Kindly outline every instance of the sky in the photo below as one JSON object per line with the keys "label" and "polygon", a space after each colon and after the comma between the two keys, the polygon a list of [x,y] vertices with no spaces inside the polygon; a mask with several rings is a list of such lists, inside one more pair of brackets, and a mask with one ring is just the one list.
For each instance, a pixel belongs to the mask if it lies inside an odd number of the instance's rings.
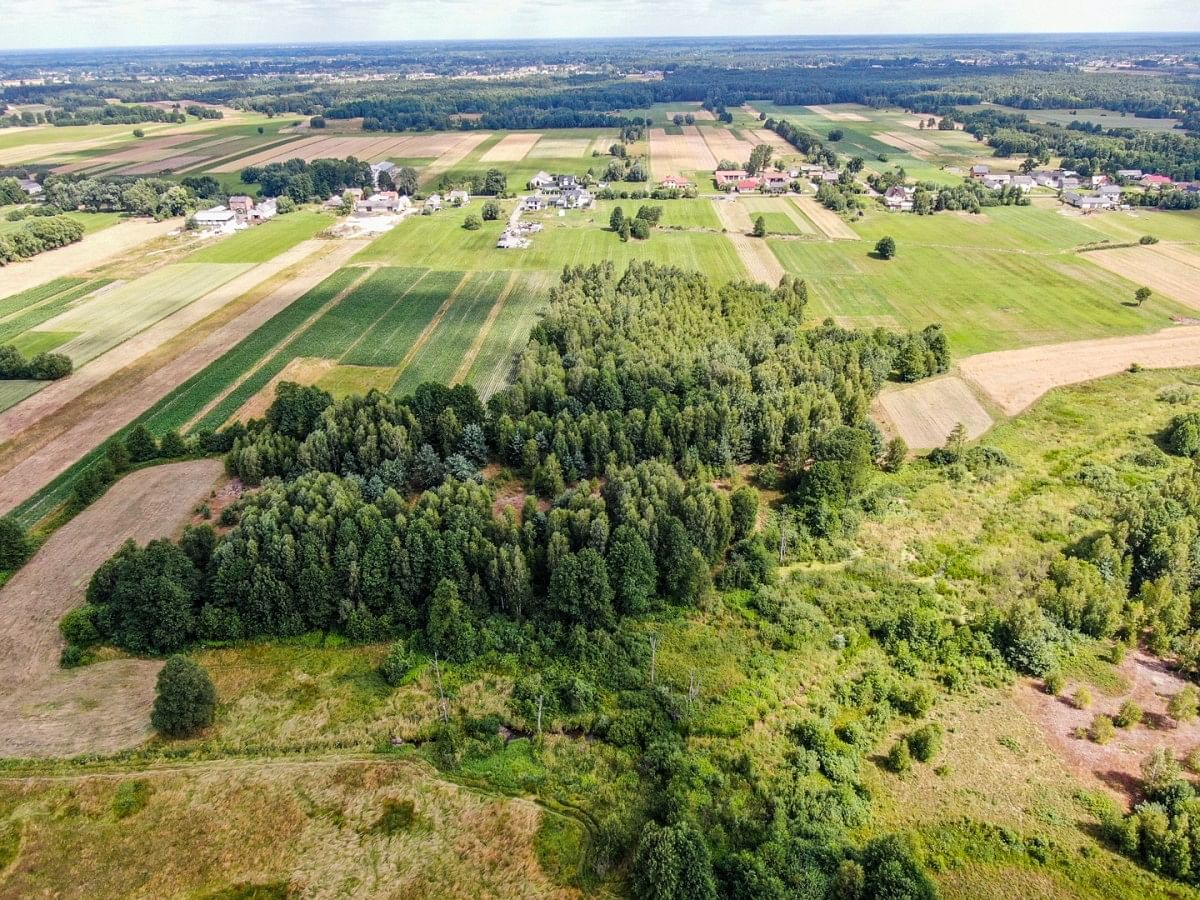
{"label": "sky", "polygon": [[783,35],[1169,31],[1200,32],[1200,4],[1192,0],[965,0],[599,0],[235,0],[0,0],[0,50],[73,47],[390,40],[779,34]]}

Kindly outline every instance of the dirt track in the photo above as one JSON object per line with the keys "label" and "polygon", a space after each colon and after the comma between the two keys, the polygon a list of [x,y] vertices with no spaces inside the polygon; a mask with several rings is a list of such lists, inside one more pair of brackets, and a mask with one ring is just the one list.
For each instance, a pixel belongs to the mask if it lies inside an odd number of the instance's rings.
{"label": "dirt track", "polygon": [[[125,426],[175,387],[215,360],[342,265],[366,244],[348,239],[336,245],[332,251],[296,273],[282,285],[232,319],[196,340],[186,333],[178,337],[178,350],[161,364],[114,389],[106,382],[62,408],[59,414],[33,428],[38,433],[13,452],[18,461],[10,465],[0,481],[0,512],[6,512],[24,501],[117,430]],[[114,378],[123,379],[124,371]]]}
{"label": "dirt track", "polygon": [[958,363],[962,375],[976,384],[1009,415],[1016,415],[1052,388],[1087,381],[1121,372],[1135,362],[1146,368],[1174,368],[1200,365],[1200,326],[1187,326],[1168,329],[1148,335],[1082,341],[987,353],[965,358]]}
{"label": "dirt track", "polygon": [[175,219],[162,222],[142,220],[122,222],[87,236],[77,243],[40,254],[30,260],[0,268],[0,298],[15,294],[57,278],[87,271],[137,246],[163,236],[181,226],[181,220]]}
{"label": "dirt track", "polygon": [[159,662],[146,660],[111,660],[72,670],[60,670],[57,663],[63,644],[56,625],[63,614],[80,603],[92,572],[130,537],[139,543],[174,534],[188,521],[193,505],[206,497],[222,474],[222,462],[209,459],[154,467],[133,473],[111,488],[106,495],[52,535],[35,556],[0,591],[0,719],[0,757],[67,756],[87,751],[110,752],[140,743],[149,733],[148,716]]}

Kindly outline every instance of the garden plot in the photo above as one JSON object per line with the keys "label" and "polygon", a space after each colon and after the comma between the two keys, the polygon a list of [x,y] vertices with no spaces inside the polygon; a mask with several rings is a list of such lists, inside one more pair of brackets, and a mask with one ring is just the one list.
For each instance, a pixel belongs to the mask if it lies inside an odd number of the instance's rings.
{"label": "garden plot", "polygon": [[916,449],[929,449],[943,445],[951,431],[960,423],[965,427],[969,438],[973,439],[988,430],[992,424],[991,417],[963,380],[953,375],[901,387],[887,387],[878,396],[876,414],[888,429],[903,438],[910,447]]}
{"label": "garden plot", "polygon": [[247,264],[177,264],[168,266],[119,287],[43,323],[38,331],[77,332],[79,336],[60,346],[57,351],[67,355],[79,366],[252,268]]}
{"label": "garden plot", "polygon": [[1125,278],[1135,285],[1145,286],[1156,292],[1173,299],[1193,309],[1200,310],[1200,254],[1190,247],[1160,244],[1154,245],[1107,249],[1087,253],[1085,258],[1107,270]]}
{"label": "garden plot", "polygon": [[487,150],[481,157],[481,162],[516,162],[524,159],[529,152],[544,136],[540,133],[517,133],[504,136],[499,142]]}

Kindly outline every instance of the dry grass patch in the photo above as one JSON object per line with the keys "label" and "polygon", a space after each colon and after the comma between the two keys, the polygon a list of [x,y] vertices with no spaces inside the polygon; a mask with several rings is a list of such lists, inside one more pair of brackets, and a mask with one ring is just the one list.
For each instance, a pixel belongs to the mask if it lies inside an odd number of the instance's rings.
{"label": "dry grass patch", "polygon": [[1161,244],[1119,248],[1094,251],[1086,255],[1088,260],[1107,270],[1123,277],[1137,285],[1144,285],[1193,309],[1200,310],[1200,253],[1186,246]]}
{"label": "dry grass patch", "polygon": [[256,418],[263,418],[274,399],[277,386],[282,382],[291,382],[304,386],[310,386],[318,383],[336,368],[335,360],[302,357],[293,359],[276,375],[234,413],[226,424],[237,422],[245,423]]}
{"label": "dry grass patch", "polygon": [[[692,127],[696,133],[701,134],[714,160],[713,164],[709,168],[715,168],[719,160],[725,159],[743,165],[748,161],[755,144],[741,139],[736,136],[728,129],[719,127],[708,127],[702,130]],[[685,135],[689,130],[685,128]]]}
{"label": "dry grass patch", "polygon": [[836,213],[828,209],[811,197],[796,197],[791,198],[806,218],[829,238],[835,240],[859,240],[859,235]]}
{"label": "dry grass patch", "polygon": [[541,137],[527,154],[527,158],[540,158],[563,159],[575,157],[582,157],[589,154],[593,139],[585,138],[553,138]]}
{"label": "dry grass patch", "polygon": [[951,376],[900,387],[889,387],[878,395],[876,413],[888,430],[902,437],[914,449],[926,449],[941,446],[953,428],[960,422],[964,425],[970,438],[978,437],[992,426],[991,416],[961,379]]}
{"label": "dry grass patch", "polygon": [[772,287],[777,286],[785,273],[783,266],[772,251],[766,239],[753,237],[742,233],[729,232],[725,235],[733,245],[743,266],[751,280],[757,281]]}
{"label": "dry grass patch", "polygon": [[481,162],[513,162],[522,160],[544,135],[540,133],[518,133],[504,136],[499,142],[487,150],[481,157]]}

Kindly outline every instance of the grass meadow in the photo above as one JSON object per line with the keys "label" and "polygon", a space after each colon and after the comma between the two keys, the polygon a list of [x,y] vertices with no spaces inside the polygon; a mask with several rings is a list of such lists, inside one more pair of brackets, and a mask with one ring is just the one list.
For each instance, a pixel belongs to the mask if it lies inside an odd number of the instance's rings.
{"label": "grass meadow", "polygon": [[323,212],[299,211],[287,215],[277,216],[266,222],[217,240],[190,255],[186,261],[191,263],[258,263],[268,261],[314,235],[335,222],[333,217]]}

